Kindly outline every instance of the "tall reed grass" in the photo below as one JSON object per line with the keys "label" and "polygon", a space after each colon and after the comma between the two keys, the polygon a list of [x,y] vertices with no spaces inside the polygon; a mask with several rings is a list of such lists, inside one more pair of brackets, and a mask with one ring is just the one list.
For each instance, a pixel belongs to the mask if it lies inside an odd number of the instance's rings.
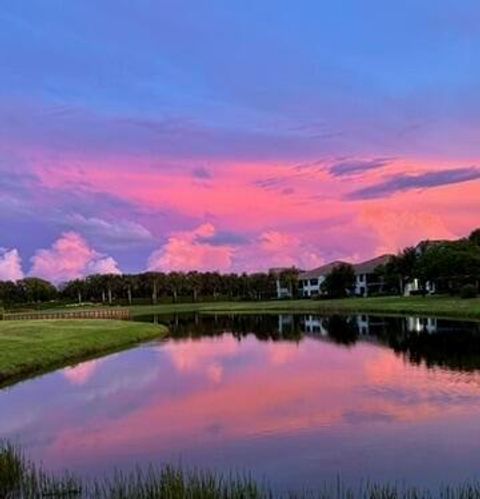
{"label": "tall reed grass", "polygon": [[247,475],[226,475],[200,471],[186,471],[178,467],[168,466],[161,468],[150,467],[145,470],[138,468],[129,473],[116,472],[110,477],[88,480],[80,478],[68,473],[58,476],[46,472],[31,461],[17,448],[8,443],[0,443],[0,499],[41,499],[45,498],[80,499],[274,499],[278,498],[293,499],[474,499],[480,499],[480,482],[441,487],[436,491],[397,485],[381,485],[367,482],[356,489],[345,486],[339,479],[333,485],[325,485],[319,490],[280,493],[265,484],[260,484]]}

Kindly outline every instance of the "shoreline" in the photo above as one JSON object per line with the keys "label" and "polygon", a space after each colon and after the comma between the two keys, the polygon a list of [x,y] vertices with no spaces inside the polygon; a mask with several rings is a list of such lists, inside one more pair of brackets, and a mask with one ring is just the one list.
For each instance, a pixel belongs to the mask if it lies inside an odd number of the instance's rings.
{"label": "shoreline", "polygon": [[[338,300],[292,300],[253,302],[214,302],[144,305],[128,307],[109,307],[118,311],[128,311],[134,320],[127,321],[90,319],[10,320],[0,321],[0,388],[58,369],[127,349],[148,340],[163,339],[169,334],[166,325],[135,321],[135,317],[184,313],[217,314],[221,315],[236,314],[368,314],[386,316],[402,316],[433,317],[455,320],[480,322],[480,299],[463,300],[449,297],[383,297],[379,298],[350,298]],[[107,310],[107,307],[84,307],[83,310]],[[50,309],[49,313],[62,313],[66,308]],[[43,315],[46,311],[39,311],[38,316]]]}
{"label": "shoreline", "polygon": [[[398,316],[413,315],[423,317],[433,317],[457,320],[480,320],[480,298],[464,299],[448,296],[416,296],[410,297],[388,296],[386,297],[330,299],[308,299],[253,301],[212,301],[150,304],[106,306],[100,304],[95,306],[90,304],[76,308],[77,313],[92,311],[104,313],[110,311],[117,313],[122,312],[128,313],[133,318],[147,315],[181,313],[243,313],[247,314],[264,313],[366,313],[388,316]],[[33,318],[51,314],[72,314],[72,309],[67,306],[55,306],[50,308],[40,310],[30,309],[19,312],[8,310],[5,314],[5,319],[9,321],[11,316],[28,314]]]}
{"label": "shoreline", "polygon": [[168,333],[166,326],[129,321],[95,320],[58,320],[0,321],[0,389],[14,384],[59,369],[121,351],[146,341],[165,338]]}
{"label": "shoreline", "polygon": [[281,313],[308,313],[317,314],[367,313],[388,316],[400,316],[411,315],[423,317],[433,317],[457,320],[480,321],[480,299],[463,299],[448,297],[419,297],[386,297],[364,298],[349,298],[333,300],[278,300],[255,302],[210,302],[144,305],[128,307],[133,317],[156,314],[188,313],[196,312],[214,314],[230,314],[240,313],[244,314]]}

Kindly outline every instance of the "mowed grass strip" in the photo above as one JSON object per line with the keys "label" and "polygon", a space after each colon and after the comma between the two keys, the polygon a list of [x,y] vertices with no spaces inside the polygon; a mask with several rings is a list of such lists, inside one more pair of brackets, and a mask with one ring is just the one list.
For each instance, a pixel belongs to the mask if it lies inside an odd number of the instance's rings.
{"label": "mowed grass strip", "polygon": [[[480,320],[480,298],[466,299],[449,296],[415,296],[409,297],[389,296],[383,297],[332,299],[307,299],[285,300],[217,302],[177,303],[178,304],[162,303],[155,305],[135,305],[128,307],[112,307],[116,310],[128,310],[134,318],[144,315],[199,312],[206,313],[300,313],[372,313],[380,315],[408,315],[431,316],[462,319],[473,319]],[[71,310],[67,307],[51,307],[48,312],[60,312]],[[99,306],[95,307],[88,306],[79,308],[83,310],[97,310],[110,308]]]}
{"label": "mowed grass strip", "polygon": [[[136,305],[128,307],[114,307],[114,309],[128,309],[133,316],[156,314],[199,312],[210,313],[334,313],[372,313],[390,315],[417,315],[472,319],[480,319],[480,298],[469,299],[447,296],[415,296],[409,297],[390,296],[384,297],[333,299],[272,300],[255,302],[243,301],[221,302],[207,302],[147,305]],[[48,311],[53,312],[62,312],[70,309],[67,307],[55,307]],[[85,306],[82,310],[96,310],[104,308],[100,306],[96,307]]]}
{"label": "mowed grass strip", "polygon": [[389,315],[409,315],[432,316],[463,319],[480,319],[480,299],[461,299],[457,297],[443,296],[416,296],[408,297],[391,296],[387,297],[332,299],[275,300],[258,302],[217,302],[166,304],[135,306],[129,308],[133,316],[138,316],[152,314],[189,312],[218,313],[349,313],[371,313]]}
{"label": "mowed grass strip", "polygon": [[167,333],[165,326],[127,321],[95,320],[33,320],[31,321],[0,321],[0,383],[5,384],[10,381],[52,369],[57,368],[92,357],[122,349],[139,342],[164,337]]}

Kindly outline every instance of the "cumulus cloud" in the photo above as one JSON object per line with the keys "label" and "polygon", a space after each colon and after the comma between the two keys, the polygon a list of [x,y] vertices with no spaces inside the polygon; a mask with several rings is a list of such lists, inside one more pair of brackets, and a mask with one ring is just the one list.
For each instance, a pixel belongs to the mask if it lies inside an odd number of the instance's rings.
{"label": "cumulus cloud", "polygon": [[63,370],[62,374],[71,384],[81,386],[87,383],[95,374],[97,370],[104,360],[102,359],[95,359],[90,361],[84,362],[80,364],[73,367],[69,367]]}
{"label": "cumulus cloud", "polygon": [[361,224],[367,227],[367,232],[376,235],[377,245],[374,251],[378,254],[387,253],[396,253],[406,246],[410,245],[414,245],[423,239],[453,239],[457,237],[446,225],[443,217],[425,211],[376,207],[370,207],[363,209],[359,216],[359,220]]}
{"label": "cumulus cloud", "polygon": [[109,256],[107,257],[101,258],[93,260],[88,264],[87,269],[87,274],[120,274],[121,272],[115,259]]}
{"label": "cumulus cloud", "polygon": [[271,266],[295,266],[305,268],[310,268],[318,266],[324,263],[323,258],[301,238],[294,235],[279,231],[273,230],[262,232],[258,240],[258,247],[254,248],[258,255],[262,255],[262,259],[270,263]]}
{"label": "cumulus cloud", "polygon": [[54,282],[60,282],[82,277],[92,273],[118,273],[120,272],[114,259],[98,252],[91,248],[85,239],[77,233],[72,231],[63,233],[59,239],[57,239],[49,249],[41,249],[37,250],[31,260],[32,264],[30,275],[32,275],[45,278]]}
{"label": "cumulus cloud", "polygon": [[480,168],[472,166],[465,168],[458,168],[436,171],[432,171],[416,175],[408,174],[398,174],[380,182],[357,190],[350,193],[349,198],[357,200],[378,198],[391,195],[397,192],[401,192],[415,189],[430,188],[459,183],[480,179]]}
{"label": "cumulus cloud", "polygon": [[190,270],[209,271],[213,270],[224,271],[229,270],[232,264],[233,250],[232,246],[227,244],[219,244],[215,241],[216,229],[211,223],[205,223],[191,231],[176,232],[171,235],[165,245],[152,253],[148,261],[148,270],[172,271],[177,270]]}
{"label": "cumulus cloud", "polygon": [[80,214],[74,214],[67,217],[67,223],[75,228],[80,230],[88,235],[104,242],[108,245],[117,246],[129,246],[149,242],[154,239],[150,231],[140,224],[132,221],[124,220],[114,221],[114,222],[95,217],[85,217]]}
{"label": "cumulus cloud", "polygon": [[8,250],[0,247],[0,281],[15,281],[23,278],[24,276],[22,269],[22,265],[21,258],[17,249]]}

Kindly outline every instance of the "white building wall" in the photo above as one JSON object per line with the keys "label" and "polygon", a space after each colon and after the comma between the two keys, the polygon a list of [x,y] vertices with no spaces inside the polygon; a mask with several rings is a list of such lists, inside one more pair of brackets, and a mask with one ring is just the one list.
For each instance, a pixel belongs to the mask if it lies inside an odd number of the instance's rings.
{"label": "white building wall", "polygon": [[408,317],[407,320],[407,327],[410,332],[415,332],[419,333],[424,332],[431,334],[435,333],[437,330],[437,320],[434,318],[409,317]]}
{"label": "white building wall", "polygon": [[365,274],[356,274],[355,279],[355,288],[354,293],[355,295],[364,296],[368,296],[367,275]]}
{"label": "white building wall", "polygon": [[277,298],[291,298],[291,294],[290,289],[281,285],[280,279],[276,279],[276,288]]}
{"label": "white building wall", "polygon": [[[324,280],[325,280],[325,276],[319,276],[318,278],[308,279],[302,279],[302,295],[305,297],[309,297],[316,296],[321,294],[321,286]],[[315,282],[316,279],[316,284],[312,284],[312,280]]]}
{"label": "white building wall", "polygon": [[323,323],[321,319],[316,316],[310,315],[304,316],[303,328],[303,332],[309,334],[317,334],[326,337],[328,336],[328,331],[323,327]]}

